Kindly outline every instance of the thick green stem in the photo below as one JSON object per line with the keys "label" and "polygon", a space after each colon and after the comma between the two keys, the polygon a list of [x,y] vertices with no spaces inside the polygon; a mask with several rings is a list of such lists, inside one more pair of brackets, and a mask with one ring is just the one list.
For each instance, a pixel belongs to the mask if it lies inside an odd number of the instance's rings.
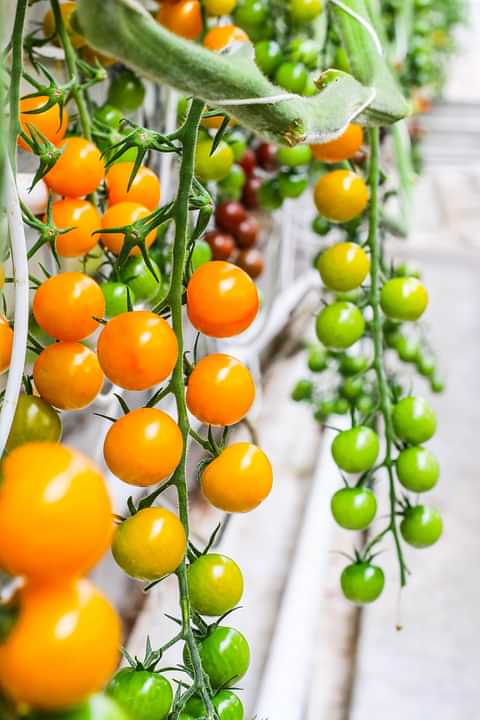
{"label": "thick green stem", "polygon": [[396,520],[396,497],[393,464],[394,432],[392,420],[392,408],[390,394],[383,357],[384,353],[383,324],[380,303],[380,247],[378,234],[379,218],[379,186],[380,170],[379,157],[380,153],[379,144],[379,132],[377,128],[369,130],[370,144],[370,166],[369,173],[370,195],[368,244],[370,249],[371,257],[370,282],[371,286],[370,302],[372,309],[372,328],[374,351],[373,367],[376,375],[380,404],[380,409],[383,417],[385,437],[385,457],[383,463],[387,470],[389,483],[390,521],[389,529],[393,536],[396,548],[399,564],[401,586],[406,585],[406,568],[404,560]]}
{"label": "thick green stem", "polygon": [[12,55],[11,76],[9,94],[10,117],[9,134],[9,155],[12,168],[15,175],[16,165],[16,151],[17,137],[20,129],[19,112],[19,107],[21,80],[23,68],[23,32],[25,23],[26,9],[28,4],[28,0],[18,0],[12,37]]}

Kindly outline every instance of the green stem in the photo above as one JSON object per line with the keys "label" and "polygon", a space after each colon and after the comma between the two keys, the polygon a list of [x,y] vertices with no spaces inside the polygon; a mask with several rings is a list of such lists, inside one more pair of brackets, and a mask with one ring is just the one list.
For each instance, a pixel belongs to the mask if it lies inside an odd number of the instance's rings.
{"label": "green stem", "polygon": [[400,569],[400,578],[401,586],[406,585],[406,568],[403,555],[396,520],[396,497],[393,464],[394,433],[392,419],[392,411],[390,393],[383,358],[384,345],[382,316],[380,305],[380,247],[378,235],[379,217],[379,181],[380,175],[379,154],[379,130],[375,128],[369,130],[370,146],[370,162],[369,175],[370,195],[368,243],[371,255],[370,283],[371,287],[370,303],[372,308],[372,330],[374,349],[374,355],[373,366],[376,376],[380,401],[380,409],[384,420],[385,442],[386,443],[384,465],[388,473],[389,487],[390,517],[389,531],[393,534]]}
{"label": "green stem", "polygon": [[21,80],[23,68],[23,33],[28,0],[18,0],[12,36],[12,56],[11,77],[9,95],[10,116],[9,135],[9,155],[14,175],[16,170],[16,151],[17,137],[20,130],[19,112],[20,90]]}

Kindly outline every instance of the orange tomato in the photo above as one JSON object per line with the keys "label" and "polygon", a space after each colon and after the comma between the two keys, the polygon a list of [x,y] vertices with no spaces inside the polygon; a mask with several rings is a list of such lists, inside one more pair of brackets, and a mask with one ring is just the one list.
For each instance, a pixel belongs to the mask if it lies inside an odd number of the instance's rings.
{"label": "orange tomato", "polygon": [[312,152],[315,158],[326,163],[337,163],[352,158],[360,148],[363,142],[363,130],[358,124],[350,123],[342,134],[337,138],[331,141],[323,143],[311,145]]}
{"label": "orange tomato", "polygon": [[191,276],[187,289],[187,309],[189,318],[196,329],[208,336],[220,338],[237,335],[249,327],[255,318],[259,307],[259,299],[257,289],[252,279],[241,269],[231,263],[223,261],[210,261],[200,266]]}
{"label": "orange tomato", "polygon": [[[61,118],[59,105],[55,105],[44,111],[39,113],[31,114],[31,111],[40,108],[46,104],[48,100],[48,96],[37,96],[39,97],[25,98],[20,99],[19,116],[21,129],[29,138],[31,135],[29,125],[40,131],[49,141],[58,146],[63,139],[68,127],[69,116],[65,107],[63,113],[63,117]],[[29,145],[19,136],[18,141],[19,146],[28,151],[31,152]]]}
{"label": "orange tomato", "polygon": [[123,313],[111,319],[103,328],[98,341],[97,350],[100,364],[106,375],[114,384],[129,390],[144,390],[163,381],[172,371],[177,361],[178,347],[176,336],[170,326],[163,318],[149,311],[137,310]]}
{"label": "orange tomato", "polygon": [[35,385],[41,397],[54,407],[64,410],[79,410],[89,405],[96,397],[100,391],[104,381],[104,377],[96,355],[88,348],[78,342],[59,342],[48,346],[40,353],[34,365],[33,374]]}
{"label": "orange tomato", "polygon": [[6,371],[10,365],[11,354],[13,342],[13,331],[6,317],[0,314],[0,374]]}
{"label": "orange tomato", "polygon": [[66,198],[52,203],[52,219],[57,228],[62,229],[73,228],[66,233],[58,236],[55,243],[58,255],[62,257],[78,257],[86,254],[97,245],[98,237],[92,233],[101,228],[101,217],[94,205],[87,200]]}
{"label": "orange tomato", "polygon": [[47,280],[36,290],[33,302],[33,314],[38,324],[49,336],[59,340],[70,341],[78,341],[91,335],[98,327],[98,322],[93,317],[102,318],[105,312],[105,299],[102,291],[97,283],[90,277],[80,272],[65,272],[51,277]]}
{"label": "orange tomato", "polygon": [[368,204],[369,194],[366,183],[360,175],[348,170],[335,170],[320,177],[315,187],[314,194],[314,200],[319,213],[330,221],[339,223],[348,222],[362,213]]}
{"label": "orange tomato", "polygon": [[112,545],[112,553],[119,566],[129,575],[135,578],[146,581],[154,580],[174,572],[183,560],[186,550],[186,538],[183,526],[175,514],[164,508],[156,507],[143,509],[127,519],[117,528]]}
{"label": "orange tomato", "polygon": [[[102,228],[104,229],[128,226],[129,225],[148,216],[150,212],[147,208],[140,204],[135,202],[120,202],[110,207],[105,213],[102,219]],[[124,241],[124,235],[121,233],[102,233],[100,237],[103,245],[116,255],[119,255]],[[146,247],[150,247],[154,241],[156,236],[156,231],[152,230],[145,238]],[[135,246],[129,253],[131,255],[140,255],[140,249]]]}
{"label": "orange tomato", "polygon": [[153,408],[138,408],[119,418],[110,428],[105,438],[104,447],[104,458],[112,473],[128,484],[146,487],[159,483],[172,473],[179,464],[183,450],[183,438],[178,426],[171,417],[161,410]]}
{"label": "orange tomato", "polygon": [[234,25],[219,25],[210,29],[206,34],[203,41],[204,46],[211,51],[220,51],[229,45],[234,42],[248,42],[249,40],[248,35],[240,28]]}
{"label": "orange tomato", "polygon": [[[60,11],[69,37],[74,48],[80,48],[86,44],[85,38],[79,34],[75,32],[71,26],[71,17],[76,8],[76,2],[64,2],[60,4]],[[49,37],[53,36],[53,42],[59,47],[61,43],[58,37],[55,33],[56,29],[55,19],[52,10],[48,10],[43,19],[43,31],[45,36]]]}
{"label": "orange tomato", "polygon": [[11,574],[42,581],[83,574],[99,560],[110,544],[113,531],[112,506],[103,476],[90,460],[79,452],[57,443],[47,442],[35,442],[21,445],[8,454],[2,465],[3,482],[0,486],[0,566]]}
{"label": "orange tomato", "polygon": [[45,175],[44,179],[48,187],[54,192],[60,195],[77,198],[87,195],[95,191],[103,180],[105,172],[104,165],[100,152],[93,143],[81,137],[69,137],[60,144],[64,149],[62,155],[49,172]]}
{"label": "orange tomato", "polygon": [[183,0],[173,4],[166,2],[161,2],[160,8],[157,15],[157,20],[170,31],[178,35],[191,40],[196,39],[202,30],[202,19],[201,6],[199,0]]}
{"label": "orange tomato", "polygon": [[200,360],[195,367],[188,380],[186,399],[189,410],[200,421],[208,424],[222,426],[231,425],[240,421],[248,412],[255,398],[255,386],[248,368],[238,360],[228,355],[222,354],[211,354]]}
{"label": "orange tomato", "polygon": [[159,180],[153,171],[142,165],[137,173],[129,190],[127,190],[129,178],[134,165],[134,162],[121,162],[113,165],[108,171],[106,175],[106,183],[107,187],[109,204],[112,205],[127,201],[138,203],[152,211],[158,207],[160,199],[160,184]]}
{"label": "orange tomato", "polygon": [[[26,586],[20,593],[20,613],[17,622],[4,643],[0,645],[0,684],[9,695],[18,702],[25,703],[39,709],[52,711],[78,704],[105,685],[118,664],[121,635],[120,623],[117,613],[104,596],[86,579],[59,580],[56,584]],[[85,526],[89,526],[89,514],[83,518]]]}
{"label": "orange tomato", "polygon": [[272,486],[272,467],[265,453],[255,445],[243,441],[229,446],[215,459],[206,467],[201,476],[201,484],[204,495],[212,505],[227,512],[247,512],[252,510],[260,504],[269,494]]}

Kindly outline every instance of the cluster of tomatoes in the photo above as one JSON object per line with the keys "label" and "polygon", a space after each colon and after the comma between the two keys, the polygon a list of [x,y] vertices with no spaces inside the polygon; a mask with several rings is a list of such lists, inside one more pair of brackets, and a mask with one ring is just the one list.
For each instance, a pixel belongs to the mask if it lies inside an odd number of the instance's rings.
{"label": "cluster of tomatoes", "polygon": [[253,280],[263,273],[264,265],[262,254],[256,247],[260,230],[258,220],[238,201],[230,200],[219,203],[216,209],[215,216],[217,228],[209,231],[205,237],[210,247],[214,260],[229,260],[234,262],[246,272]]}

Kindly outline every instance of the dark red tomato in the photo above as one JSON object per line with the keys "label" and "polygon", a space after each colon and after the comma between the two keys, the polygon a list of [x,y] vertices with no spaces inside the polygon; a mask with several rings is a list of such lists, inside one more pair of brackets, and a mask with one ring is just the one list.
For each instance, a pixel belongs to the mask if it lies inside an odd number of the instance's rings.
{"label": "dark red tomato", "polygon": [[242,200],[244,204],[248,209],[252,210],[258,208],[258,192],[261,186],[263,181],[258,176],[252,175],[248,177],[243,188]]}
{"label": "dark red tomato", "polygon": [[256,219],[252,216],[249,216],[241,222],[234,233],[238,246],[244,250],[250,248],[257,243],[259,229],[259,225]]}
{"label": "dark red tomato", "polygon": [[275,171],[278,167],[278,162],[276,156],[277,150],[276,145],[269,143],[262,143],[257,147],[256,154],[256,158],[259,166],[268,171]]}
{"label": "dark red tomato", "polygon": [[237,260],[237,265],[243,269],[252,279],[254,279],[261,275],[264,269],[264,263],[262,255],[258,249],[250,248],[239,253]]}
{"label": "dark red tomato", "polygon": [[230,200],[221,203],[216,207],[215,218],[218,227],[227,232],[235,234],[240,225],[248,216],[245,208],[240,202]]}
{"label": "dark red tomato", "polygon": [[212,256],[214,260],[228,260],[234,252],[236,247],[234,238],[228,234],[218,230],[212,230],[206,234],[205,239],[208,243],[212,252]]}
{"label": "dark red tomato", "polygon": [[257,162],[256,156],[254,151],[250,149],[247,149],[239,161],[239,163],[243,169],[246,175],[249,176],[254,172]]}

